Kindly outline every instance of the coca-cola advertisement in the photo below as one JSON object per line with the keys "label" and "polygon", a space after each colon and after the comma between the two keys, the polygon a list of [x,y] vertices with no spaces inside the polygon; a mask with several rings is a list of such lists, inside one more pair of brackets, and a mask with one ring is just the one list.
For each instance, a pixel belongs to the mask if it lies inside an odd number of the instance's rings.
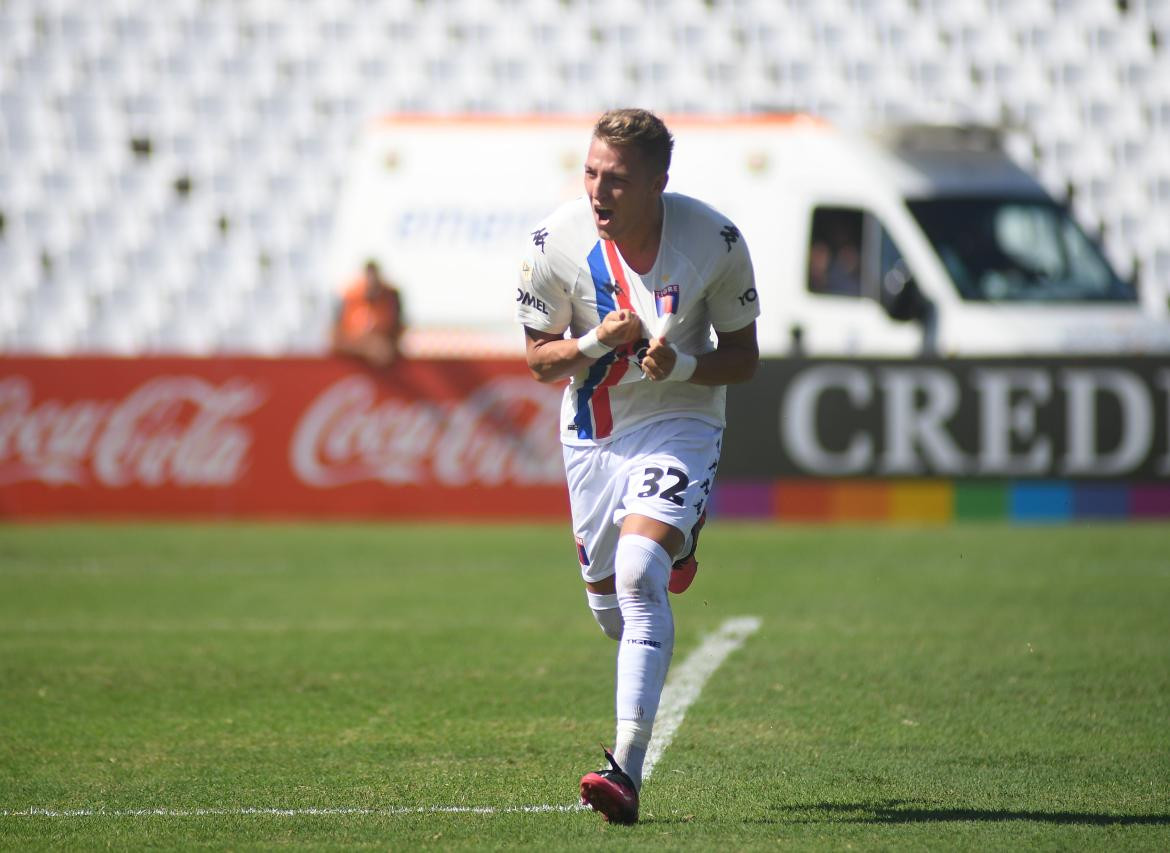
{"label": "coca-cola advertisement", "polygon": [[0,511],[5,517],[116,516],[256,517],[565,518],[567,503],[557,426],[561,388],[534,383],[520,361],[413,361],[377,372],[335,359],[29,359],[0,360]]}

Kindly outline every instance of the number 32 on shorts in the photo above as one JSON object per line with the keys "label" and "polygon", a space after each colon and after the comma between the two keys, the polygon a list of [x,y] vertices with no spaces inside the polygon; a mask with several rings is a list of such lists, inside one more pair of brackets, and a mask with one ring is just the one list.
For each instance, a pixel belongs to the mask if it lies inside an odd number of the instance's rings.
{"label": "number 32 on shorts", "polygon": [[683,494],[690,484],[686,472],[677,468],[671,467],[664,470],[658,467],[648,466],[644,470],[645,479],[642,490],[636,496],[640,498],[648,498],[656,495],[679,506],[684,505],[685,499]]}

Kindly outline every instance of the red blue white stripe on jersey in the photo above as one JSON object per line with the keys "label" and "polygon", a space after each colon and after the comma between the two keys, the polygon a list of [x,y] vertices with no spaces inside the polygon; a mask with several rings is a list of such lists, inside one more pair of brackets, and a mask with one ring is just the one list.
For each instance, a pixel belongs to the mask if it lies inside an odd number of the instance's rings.
{"label": "red blue white stripe on jersey", "polygon": [[[576,396],[576,413],[574,420],[578,438],[587,439],[603,439],[613,434],[613,420],[608,389],[619,382],[629,368],[627,357],[632,347],[625,345],[605,355],[592,366]],[[594,287],[599,323],[609,312],[620,308],[633,310],[629,297],[629,288],[615,244],[609,241],[598,241],[590,252],[587,259]]]}
{"label": "red blue white stripe on jersey", "polygon": [[677,313],[679,297],[679,287],[677,284],[667,286],[654,292],[657,315],[660,317],[667,314],[672,314]]}

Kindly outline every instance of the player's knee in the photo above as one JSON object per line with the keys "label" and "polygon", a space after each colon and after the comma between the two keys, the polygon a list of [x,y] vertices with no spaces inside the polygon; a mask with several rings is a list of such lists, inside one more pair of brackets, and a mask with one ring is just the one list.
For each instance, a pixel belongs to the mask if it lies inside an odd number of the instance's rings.
{"label": "player's knee", "polygon": [[654,540],[638,535],[624,535],[619,540],[615,562],[616,568],[617,594],[619,598],[637,598],[653,600],[664,594],[669,577],[670,559],[666,551]]}
{"label": "player's knee", "polygon": [[643,567],[635,567],[627,572],[618,571],[618,585],[616,595],[619,600],[630,598],[654,599],[657,595],[658,588],[666,584],[658,583],[653,572],[648,571]]}
{"label": "player's knee", "polygon": [[603,632],[608,637],[616,641],[621,639],[624,626],[624,622],[618,602],[618,597],[616,593],[606,594],[598,594],[587,590],[587,597],[592,614]]}

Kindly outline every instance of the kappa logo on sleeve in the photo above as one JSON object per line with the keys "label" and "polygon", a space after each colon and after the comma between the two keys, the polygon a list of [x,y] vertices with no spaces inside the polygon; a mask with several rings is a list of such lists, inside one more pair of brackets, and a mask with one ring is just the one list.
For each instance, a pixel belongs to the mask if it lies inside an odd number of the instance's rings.
{"label": "kappa logo on sleeve", "polygon": [[727,252],[730,252],[734,243],[738,242],[740,238],[740,231],[733,225],[728,222],[719,233],[725,243],[727,248]]}

